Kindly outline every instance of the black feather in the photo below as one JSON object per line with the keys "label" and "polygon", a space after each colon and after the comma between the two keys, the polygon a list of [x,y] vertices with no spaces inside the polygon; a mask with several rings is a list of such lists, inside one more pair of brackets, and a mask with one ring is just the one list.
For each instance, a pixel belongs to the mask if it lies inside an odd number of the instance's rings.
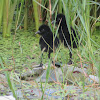
{"label": "black feather", "polygon": [[[69,33],[67,25],[65,15],[61,14],[58,14],[56,18],[56,24],[59,25],[58,34],[59,32],[59,37],[62,43],[63,41],[64,43],[65,48],[66,47],[70,47],[71,49],[71,39],[72,37],[72,45],[73,43],[72,47],[74,48],[77,48],[78,44],[78,37],[77,39],[78,33],[76,32],[75,31],[71,26],[71,33],[72,33],[70,36],[70,31]],[[72,60],[70,59],[72,59],[72,55],[71,51],[69,52],[70,58],[69,64],[72,64]],[[71,35],[71,38],[70,37]]]}

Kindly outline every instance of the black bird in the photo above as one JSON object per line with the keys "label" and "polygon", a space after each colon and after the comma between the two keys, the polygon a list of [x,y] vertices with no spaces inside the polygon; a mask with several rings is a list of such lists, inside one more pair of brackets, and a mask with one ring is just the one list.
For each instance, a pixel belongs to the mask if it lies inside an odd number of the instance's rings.
{"label": "black bird", "polygon": [[[50,28],[48,27],[50,26],[48,26],[44,24],[40,26],[38,31],[35,33],[41,35],[39,42],[41,50],[41,51],[48,52],[48,57],[50,60],[50,55],[53,51],[53,34]],[[59,39],[56,37],[55,36],[54,43],[54,48],[57,48],[59,44]],[[42,61],[41,62],[42,64]]]}
{"label": "black bird", "polygon": [[[71,27],[71,35],[70,35],[70,33],[67,26],[67,27],[66,18],[65,18],[65,15],[62,14],[58,14],[56,18],[56,21],[52,21],[53,24],[55,22],[58,25],[59,29],[58,29],[59,37],[62,43],[63,42],[65,47],[68,47],[69,48],[70,61],[68,62],[68,64],[72,64],[71,38],[72,38],[72,44],[74,44],[72,45],[73,48],[77,48],[78,45],[78,37],[77,37],[78,36],[78,33],[77,32],[75,32],[75,30]],[[71,37],[70,37],[71,36]]]}

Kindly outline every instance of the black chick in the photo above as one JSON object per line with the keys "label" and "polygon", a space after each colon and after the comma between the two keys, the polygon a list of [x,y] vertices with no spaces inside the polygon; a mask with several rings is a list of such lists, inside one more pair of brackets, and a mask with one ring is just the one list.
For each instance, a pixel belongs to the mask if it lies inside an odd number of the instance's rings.
{"label": "black chick", "polygon": [[[48,52],[48,57],[50,60],[50,55],[53,51],[53,34],[50,28],[48,27],[50,26],[48,26],[44,24],[40,26],[38,31],[35,33],[41,35],[39,42],[41,50],[42,51],[43,49],[44,52]],[[57,48],[59,44],[59,40],[56,36],[54,42],[54,48]],[[42,61],[41,62],[42,64]]]}
{"label": "black chick", "polygon": [[[69,49],[70,61],[69,60],[68,64],[72,64],[72,57],[71,44],[71,38],[72,40],[72,45],[73,43],[72,47],[75,48],[77,48],[78,44],[78,37],[77,39],[78,33],[76,32],[75,31],[71,26],[71,34],[72,32],[71,37],[70,39],[70,33],[67,26],[65,15],[61,14],[58,14],[56,18],[56,22],[55,23],[60,26],[57,27],[59,27],[58,31],[60,40],[62,41],[60,42],[63,42],[65,47],[71,48]],[[54,24],[54,21],[53,22]]]}

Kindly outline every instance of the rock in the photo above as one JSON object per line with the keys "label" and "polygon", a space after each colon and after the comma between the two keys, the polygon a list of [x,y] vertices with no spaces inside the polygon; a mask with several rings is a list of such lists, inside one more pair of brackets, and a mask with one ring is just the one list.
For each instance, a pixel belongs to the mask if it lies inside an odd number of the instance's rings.
{"label": "rock", "polygon": [[27,71],[27,72],[22,74],[21,76],[21,80],[30,80],[34,79],[38,77],[44,72],[43,67],[39,67],[38,66],[34,67],[31,71],[31,69]]}
{"label": "rock", "polygon": [[16,99],[12,96],[0,96],[0,100],[14,100]]}
{"label": "rock", "polygon": [[[66,80],[69,81],[70,79],[70,83],[72,80],[72,82],[76,80],[77,81],[82,81],[83,77],[84,77],[84,72],[85,72],[86,73],[87,73],[87,69],[86,68],[80,69],[82,68],[78,68],[70,65],[64,65],[64,66],[59,68],[55,67],[55,69],[51,69],[50,72],[50,76],[48,80],[48,82],[52,82],[56,81],[63,82],[63,80],[66,81]],[[45,70],[41,76],[36,79],[37,82],[41,82],[39,81],[45,82],[46,80],[46,71],[48,70]],[[85,71],[83,72],[83,69]]]}
{"label": "rock", "polygon": [[91,83],[96,82],[94,83],[99,83],[99,77],[93,75],[89,75],[88,81]]}

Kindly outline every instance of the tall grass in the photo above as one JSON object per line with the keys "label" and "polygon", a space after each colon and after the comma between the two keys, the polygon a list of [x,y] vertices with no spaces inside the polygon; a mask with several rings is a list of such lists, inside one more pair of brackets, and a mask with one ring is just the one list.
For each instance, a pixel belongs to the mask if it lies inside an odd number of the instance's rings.
{"label": "tall grass", "polygon": [[[24,19],[25,17],[24,15],[22,19],[20,23],[21,16],[21,13],[23,9],[24,4],[24,0],[21,0],[21,2],[18,0],[17,3],[16,13],[15,16],[16,14],[15,19],[15,35],[16,33],[16,32],[19,28],[21,25],[23,21],[23,19],[25,20],[27,19]],[[25,11],[25,13],[26,13],[26,12]],[[25,21],[25,23],[26,23],[26,22]],[[25,24],[25,26],[26,26],[26,25]]]}
{"label": "tall grass", "polygon": [[38,4],[34,1],[36,0],[33,0],[33,4],[34,14],[35,21],[36,31],[38,31],[39,25],[39,17],[38,8]]}
{"label": "tall grass", "polygon": [[[15,88],[13,82],[11,82],[10,75],[8,71],[6,71],[4,72],[8,83],[9,87],[11,90],[13,94],[13,95],[16,99],[17,100],[17,97],[15,92]],[[1,67],[5,70],[7,66],[4,66],[3,62],[4,63],[5,63],[2,57],[0,55],[0,61]]]}
{"label": "tall grass", "polygon": [[27,30],[28,18],[28,0],[25,0],[25,10],[24,17],[25,15],[24,22],[24,29]]}
{"label": "tall grass", "polygon": [[7,0],[4,0],[3,9],[3,37],[10,37],[11,33],[11,30],[12,26],[11,28],[13,19],[15,9],[17,2],[17,0],[14,1],[14,2],[10,0],[11,1]]}
{"label": "tall grass", "polygon": [[62,13],[62,7],[63,9],[62,5],[62,1],[60,0],[58,2],[58,12],[61,13]]}
{"label": "tall grass", "polygon": [[4,0],[0,0],[0,6],[1,4],[0,9],[0,29],[1,31],[1,26],[3,14],[3,6]]}

